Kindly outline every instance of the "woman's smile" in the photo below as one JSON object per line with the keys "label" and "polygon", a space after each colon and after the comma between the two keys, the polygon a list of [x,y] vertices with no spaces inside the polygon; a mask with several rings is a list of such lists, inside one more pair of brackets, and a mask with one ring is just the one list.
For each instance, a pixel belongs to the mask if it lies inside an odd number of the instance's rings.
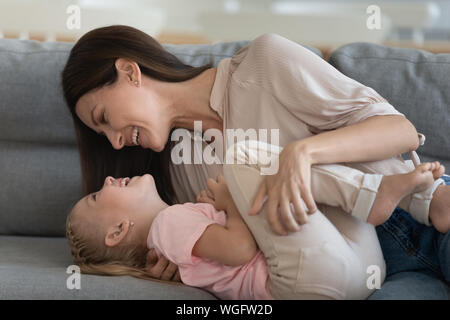
{"label": "woman's smile", "polygon": [[139,145],[139,128],[135,126],[133,129],[132,134],[132,141],[136,146]]}

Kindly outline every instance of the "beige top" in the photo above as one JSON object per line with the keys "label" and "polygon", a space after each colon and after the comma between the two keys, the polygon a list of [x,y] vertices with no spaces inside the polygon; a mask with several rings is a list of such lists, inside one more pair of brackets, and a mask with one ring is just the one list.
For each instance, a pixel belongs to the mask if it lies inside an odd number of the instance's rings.
{"label": "beige top", "polygon": [[[216,76],[210,99],[210,106],[223,118],[223,129],[268,129],[267,142],[271,142],[270,129],[279,129],[279,145],[283,147],[292,141],[302,139],[321,132],[354,124],[375,115],[403,115],[374,90],[344,75],[324,60],[309,50],[296,43],[276,34],[268,33],[255,38],[249,45],[241,49],[233,57],[222,59],[217,67]],[[171,177],[177,201],[181,203],[188,202],[195,202],[196,196],[202,189],[206,189],[206,179],[210,177],[215,178],[222,170],[222,164],[207,164],[203,161],[198,164],[170,164]],[[225,133],[220,144],[226,143]],[[203,140],[203,148],[208,144]],[[202,150],[196,150],[201,156]],[[194,153],[194,142],[191,147]],[[258,139],[265,139],[258,135]],[[192,133],[192,143],[194,138]]]}

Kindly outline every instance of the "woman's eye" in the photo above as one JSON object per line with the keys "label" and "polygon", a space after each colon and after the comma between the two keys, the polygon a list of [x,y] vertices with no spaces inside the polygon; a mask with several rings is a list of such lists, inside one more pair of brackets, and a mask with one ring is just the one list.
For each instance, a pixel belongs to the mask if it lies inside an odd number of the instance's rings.
{"label": "woman's eye", "polygon": [[105,113],[103,113],[101,118],[101,122],[102,124],[106,124]]}

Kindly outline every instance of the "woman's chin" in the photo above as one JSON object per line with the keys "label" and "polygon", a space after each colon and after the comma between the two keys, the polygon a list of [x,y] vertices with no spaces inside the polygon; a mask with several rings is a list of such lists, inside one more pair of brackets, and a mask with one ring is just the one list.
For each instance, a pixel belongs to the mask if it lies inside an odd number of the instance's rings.
{"label": "woman's chin", "polygon": [[[147,143],[148,141],[147,136],[143,134],[140,137],[140,141],[139,141],[141,148],[146,149],[150,149],[156,152],[160,152],[164,150],[165,146],[165,143],[162,143],[159,141],[155,143],[151,144]],[[163,140],[162,136],[161,138],[161,142]],[[168,138],[169,137],[167,137],[166,142]]]}
{"label": "woman's chin", "polygon": [[155,145],[152,148],[150,148],[156,152],[160,152],[164,150],[165,144],[159,143]]}
{"label": "woman's chin", "polygon": [[154,151],[154,152],[158,152],[158,153],[164,150],[164,146],[148,147],[144,146],[146,145],[142,145],[140,146],[144,149],[150,149]]}
{"label": "woman's chin", "polygon": [[160,152],[164,150],[165,144],[158,143],[158,144],[151,146],[147,144],[147,141],[143,136],[142,139],[140,142],[140,146],[144,149],[150,149],[156,152]]}

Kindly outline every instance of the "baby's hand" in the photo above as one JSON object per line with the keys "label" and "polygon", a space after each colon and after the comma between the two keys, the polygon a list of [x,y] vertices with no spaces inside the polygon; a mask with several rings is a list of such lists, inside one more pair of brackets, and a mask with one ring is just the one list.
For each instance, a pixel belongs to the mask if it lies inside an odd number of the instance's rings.
{"label": "baby's hand", "polygon": [[[216,210],[226,210],[228,204],[233,201],[228,189],[223,175],[217,175],[216,181],[210,178],[208,178],[206,182],[208,187],[208,190],[202,190],[197,197],[197,202],[203,202],[212,204]],[[208,191],[212,195],[212,196],[208,195]]]}
{"label": "baby's hand", "polygon": [[208,194],[206,190],[202,190],[197,196],[197,199],[196,199],[198,203],[209,203],[213,205],[214,207],[215,201],[214,203],[214,198]]}

